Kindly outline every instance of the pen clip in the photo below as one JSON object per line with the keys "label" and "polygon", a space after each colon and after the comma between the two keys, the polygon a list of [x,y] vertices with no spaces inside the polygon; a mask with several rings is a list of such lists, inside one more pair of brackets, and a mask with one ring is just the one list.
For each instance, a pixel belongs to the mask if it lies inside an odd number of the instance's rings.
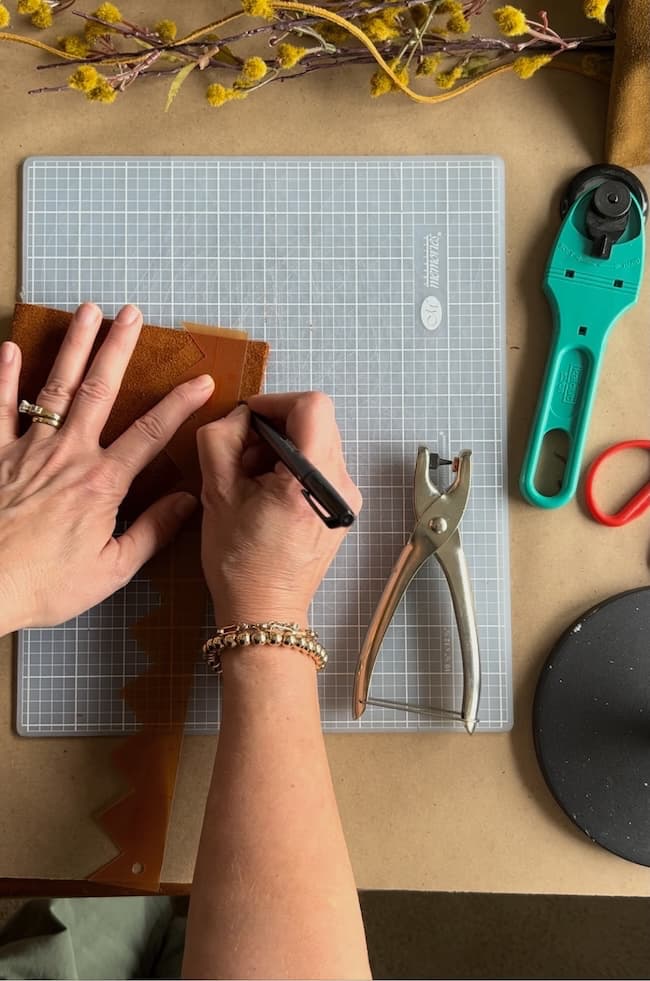
{"label": "pen clip", "polygon": [[312,509],[318,515],[328,528],[333,529],[345,526],[343,522],[339,516],[334,516],[329,512],[324,511],[318,506],[314,497],[308,490],[303,488],[302,493]]}

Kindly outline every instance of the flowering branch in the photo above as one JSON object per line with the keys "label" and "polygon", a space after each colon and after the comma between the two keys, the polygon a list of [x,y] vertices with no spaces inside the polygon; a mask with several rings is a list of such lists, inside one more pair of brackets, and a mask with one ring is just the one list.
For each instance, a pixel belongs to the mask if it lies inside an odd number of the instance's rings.
{"label": "flowering branch", "polygon": [[[317,5],[299,0],[241,0],[242,7],[181,37],[171,19],[145,26],[126,19],[114,4],[105,2],[91,13],[73,8],[76,0],[18,0],[17,12],[45,30],[66,9],[83,24],[82,32],[59,38],[59,48],[30,36],[5,31],[11,21],[7,5],[0,0],[0,40],[30,45],[59,58],[39,65],[38,69],[75,68],[65,83],[31,90],[33,94],[66,90],[79,91],[90,101],[110,103],[142,78],[171,78],[167,108],[189,76],[196,70],[218,76],[206,87],[207,102],[214,107],[245,98],[270,83],[351,64],[376,64],[369,91],[375,97],[399,90],[417,102],[432,104],[453,97],[496,74],[512,71],[524,79],[568,53],[581,53],[580,62],[561,60],[556,65],[606,79],[615,35],[606,25],[608,0],[582,0],[586,16],[603,24],[601,32],[564,38],[552,28],[545,10],[534,21],[512,4],[497,8],[493,14],[500,36],[488,37],[471,33],[471,18],[482,12],[488,0],[374,0],[325,0]],[[432,80],[439,92],[424,92],[412,89],[412,77]],[[263,22],[226,33],[226,29],[245,15],[256,17]],[[269,50],[264,56],[239,50],[258,41],[265,41]]]}

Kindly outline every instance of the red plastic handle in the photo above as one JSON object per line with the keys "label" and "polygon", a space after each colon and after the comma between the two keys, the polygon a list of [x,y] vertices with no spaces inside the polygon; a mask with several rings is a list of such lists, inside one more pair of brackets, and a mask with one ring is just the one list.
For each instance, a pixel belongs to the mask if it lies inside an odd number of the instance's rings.
{"label": "red plastic handle", "polygon": [[602,524],[612,527],[619,527],[637,518],[650,507],[650,482],[646,483],[616,514],[609,514],[602,511],[596,502],[594,491],[594,483],[597,472],[602,463],[619,452],[634,448],[650,450],[650,440],[629,440],[615,444],[604,451],[594,460],[589,469],[586,477],[585,490],[587,507],[594,518]]}

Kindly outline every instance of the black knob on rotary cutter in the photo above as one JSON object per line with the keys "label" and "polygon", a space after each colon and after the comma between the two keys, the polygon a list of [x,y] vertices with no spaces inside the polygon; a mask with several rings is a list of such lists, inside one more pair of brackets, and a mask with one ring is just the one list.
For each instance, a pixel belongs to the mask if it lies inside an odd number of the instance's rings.
{"label": "black knob on rotary cutter", "polygon": [[592,254],[599,258],[607,259],[610,257],[612,245],[618,241],[626,229],[631,203],[631,194],[626,184],[620,181],[608,180],[599,186],[595,191],[586,215],[586,231],[594,243]]}

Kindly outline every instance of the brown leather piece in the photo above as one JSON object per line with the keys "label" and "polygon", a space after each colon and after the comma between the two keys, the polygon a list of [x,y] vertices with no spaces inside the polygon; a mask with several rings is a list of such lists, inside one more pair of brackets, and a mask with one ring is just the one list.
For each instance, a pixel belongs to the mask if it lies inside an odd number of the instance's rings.
{"label": "brown leather piece", "polygon": [[119,745],[112,757],[115,768],[125,778],[126,792],[94,816],[97,822],[113,841],[119,851],[116,857],[89,876],[91,881],[154,893],[158,891],[177,774],[184,735],[184,727],[198,653],[202,643],[208,593],[200,569],[200,516],[196,516],[171,546],[153,558],[144,571],[161,595],[161,605],[134,625],[132,632],[150,660],[148,668],[125,686],[122,695],[143,728]]}
{"label": "brown leather piece", "polygon": [[[134,625],[131,630],[149,659],[147,670],[126,685],[122,695],[142,728],[119,745],[113,756],[114,765],[124,778],[125,792],[94,817],[116,845],[118,855],[88,877],[91,881],[150,892],[158,891],[189,697],[202,640],[208,597],[200,562],[201,515],[196,515],[172,544],[149,562],[144,572],[160,595],[160,605]],[[196,430],[200,426],[229,412],[240,398],[247,398],[261,389],[269,347],[263,342],[248,342],[245,333],[218,330],[175,331],[145,325],[124,379],[116,404],[101,439],[105,446],[123,432],[137,417],[155,405],[174,385],[203,373],[213,374],[216,389],[205,407],[193,415],[132,485],[125,512],[130,517],[167,491],[181,486],[198,491],[200,475],[196,450]],[[24,351],[19,394],[33,402],[44,383],[70,319],[70,314],[18,303],[11,335]],[[105,320],[94,348],[98,348],[111,322]]]}
{"label": "brown leather piece", "polygon": [[[201,356],[191,336],[183,331],[174,331],[145,325],[126,372],[117,401],[102,435],[102,444],[107,445],[123,432],[138,416],[152,408],[176,383],[176,378],[199,360]],[[35,401],[46,379],[71,319],[71,314],[35,305],[18,303],[15,308],[11,338],[22,348],[23,364],[20,382],[20,396]],[[105,338],[112,321],[105,318],[93,349],[93,355]]]}
{"label": "brown leather piece", "polygon": [[610,162],[624,167],[631,168],[650,163],[650,113],[647,108],[650,91],[650,13],[647,0],[623,0],[616,4],[616,37],[613,69],[610,90],[606,143],[606,159]]}
{"label": "brown leather piece", "polygon": [[[195,448],[195,432],[204,423],[221,416],[234,407],[238,398],[247,398],[261,389],[269,348],[265,342],[242,340],[242,333],[219,330],[215,333],[204,327],[195,333],[145,325],[124,377],[117,400],[102,435],[102,445],[108,445],[180,382],[207,372],[215,378],[216,390],[206,406],[188,420],[170,444],[135,480],[122,509],[123,516],[130,519],[163,494],[178,489],[199,490],[198,461]],[[35,305],[18,303],[15,308],[11,338],[21,347],[23,358],[19,395],[34,402],[44,384],[71,318],[69,313]],[[93,349],[93,356],[104,339],[112,321],[105,318]],[[233,357],[239,374],[238,387],[233,378]],[[220,363],[219,356],[224,355],[225,363]]]}
{"label": "brown leather piece", "polygon": [[201,373],[210,373],[215,381],[214,390],[209,400],[180,427],[167,447],[167,453],[184,477],[189,489],[196,493],[200,493],[201,477],[196,448],[196,432],[198,428],[228,413],[232,408],[241,390],[241,385],[248,347],[246,335],[242,336],[228,336],[228,332],[216,331],[209,334],[201,332],[191,335],[203,352],[203,359],[183,373],[179,378],[182,383]]}

